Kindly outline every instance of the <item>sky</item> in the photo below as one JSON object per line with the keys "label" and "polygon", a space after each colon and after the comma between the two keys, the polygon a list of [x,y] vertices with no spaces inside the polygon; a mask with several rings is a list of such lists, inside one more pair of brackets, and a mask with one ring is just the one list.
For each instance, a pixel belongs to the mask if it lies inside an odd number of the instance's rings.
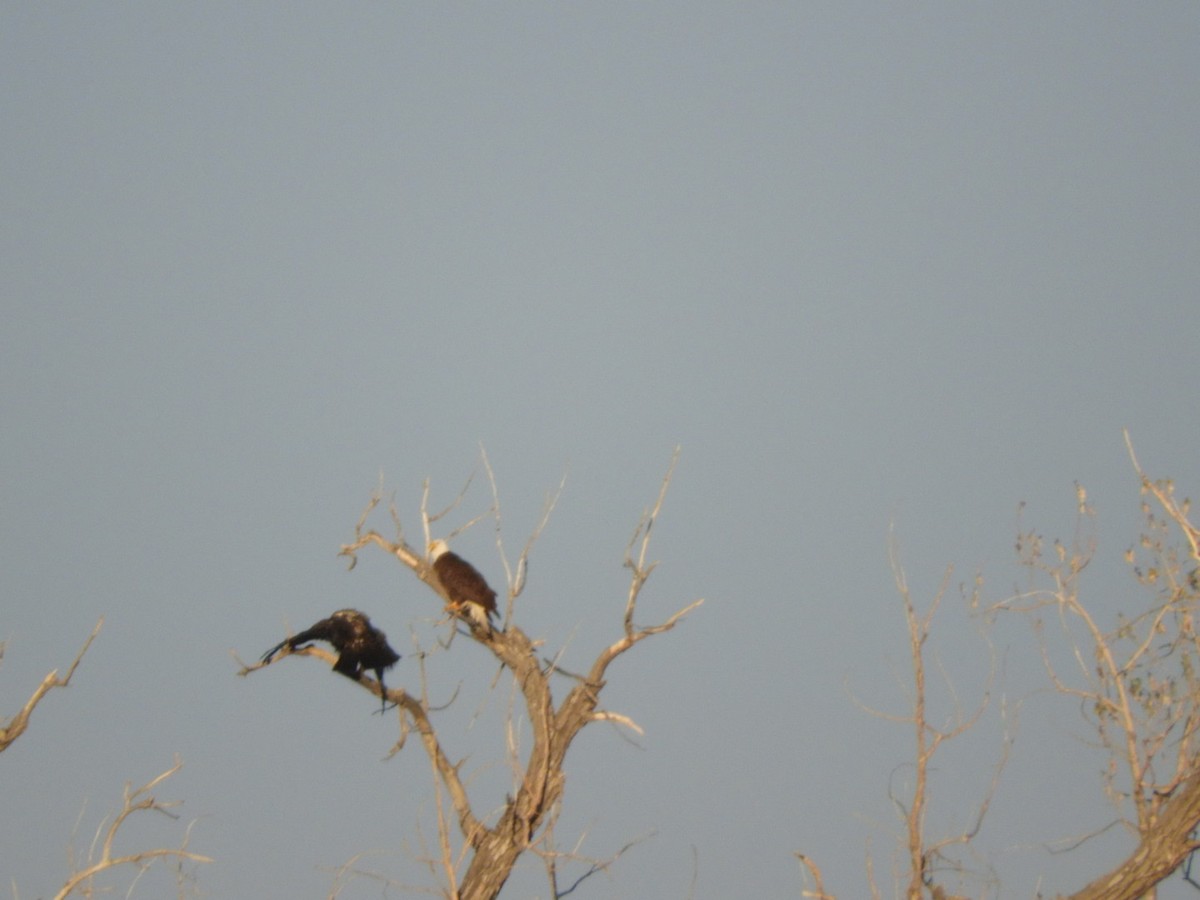
{"label": "sky", "polygon": [[[681,452],[649,553],[659,564],[642,596],[637,620],[648,625],[703,597],[677,629],[641,643],[611,667],[603,705],[637,722],[641,736],[597,722],[571,748],[558,842],[601,859],[639,841],[576,897],[797,897],[804,885],[794,852],[810,855],[839,897],[867,896],[867,861],[890,897],[901,844],[889,791],[902,793],[912,772],[910,730],[865,710],[905,714],[908,640],[887,554],[893,534],[917,604],[926,605],[953,566],[930,648],[965,707],[987,690],[988,651],[957,589],[982,574],[985,599],[1001,601],[1022,577],[1013,546],[1019,525],[1070,537],[1078,482],[1096,508],[1097,558],[1084,589],[1102,617],[1144,602],[1120,557],[1137,538],[1139,494],[1122,429],[1149,473],[1196,492],[1196,284],[1200,282],[1200,15],[1194,5],[995,4],[7,4],[0,13],[0,547],[0,715],[13,715],[49,670],[68,666],[100,616],[105,624],[67,690],[53,691],[0,762],[0,891],[17,899],[52,895],[122,794],[183,760],[159,796],[184,801],[177,814],[130,826],[126,849],[176,843],[189,823],[201,895],[326,897],[346,861],[406,886],[438,884],[419,858],[437,829],[428,765],[415,741],[387,760],[399,729],[367,693],[304,657],[238,679],[237,665],[342,606],[364,610],[404,655],[388,682],[416,691],[421,678],[413,650],[444,636],[438,601],[398,562],[366,551],[352,572],[337,553],[380,484],[412,537],[425,482],[437,509],[473,479],[446,532],[490,508],[483,452],[496,476],[505,549],[519,550],[560,480],[566,487],[534,553],[514,622],[577,671],[619,635],[628,577],[622,557],[678,446]],[[975,846],[978,897],[1079,889],[1130,845],[1115,831],[1068,854],[1046,850],[1112,820],[1077,710],[1044,691],[1025,624],[1007,621],[993,637],[1005,679],[992,695],[1025,699],[1010,760]],[[473,801],[485,813],[503,803],[506,685],[481,647],[463,639],[427,661],[444,740],[473,770]],[[934,839],[970,823],[1002,747],[1000,703],[938,764],[928,828]],[[494,520],[456,537],[454,548],[502,584]],[[538,862],[524,861],[502,896],[547,897]],[[339,884],[342,899],[406,895],[364,874]],[[149,873],[133,896],[154,896],[170,878]],[[950,716],[954,694],[940,681],[936,714]],[[1175,877],[1160,898],[1196,896]]]}

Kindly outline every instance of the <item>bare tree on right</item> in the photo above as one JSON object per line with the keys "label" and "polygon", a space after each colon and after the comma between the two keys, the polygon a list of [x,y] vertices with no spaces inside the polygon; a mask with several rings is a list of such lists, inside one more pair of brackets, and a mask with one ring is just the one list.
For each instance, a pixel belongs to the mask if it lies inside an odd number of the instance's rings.
{"label": "bare tree on right", "polygon": [[[1033,530],[1021,530],[1017,544],[1019,561],[1031,573],[1029,589],[989,607],[979,604],[978,587],[970,599],[982,613],[983,630],[994,616],[1014,613],[1026,617],[1034,627],[1048,679],[1056,692],[1076,702],[1108,759],[1100,785],[1114,810],[1114,823],[1127,830],[1133,841],[1127,856],[1064,900],[1155,900],[1158,885],[1177,871],[1200,846],[1200,568],[1200,531],[1190,520],[1190,501],[1178,498],[1172,481],[1152,479],[1141,467],[1127,434],[1126,445],[1141,488],[1142,534],[1124,557],[1149,600],[1113,622],[1103,622],[1081,595],[1081,575],[1095,556],[1094,513],[1083,487],[1077,485],[1077,525],[1071,540],[1048,540]],[[908,900],[956,900],[964,885],[978,880],[945,854],[948,848],[971,846],[982,827],[1008,755],[1009,735],[997,756],[994,776],[985,796],[975,802],[966,828],[959,834],[937,837],[926,834],[926,815],[930,801],[926,772],[940,747],[975,727],[988,705],[987,694],[971,711],[955,713],[947,723],[932,721],[927,711],[926,644],[946,583],[923,613],[915,606],[893,547],[892,564],[907,623],[912,679],[910,712],[888,718],[913,728],[915,773],[908,796],[894,798],[904,823],[905,843],[898,889]],[[815,859],[797,852],[805,881],[802,897],[832,900]],[[998,885],[990,881],[982,887],[986,896],[997,895]],[[872,895],[882,896],[872,871],[868,871]]]}

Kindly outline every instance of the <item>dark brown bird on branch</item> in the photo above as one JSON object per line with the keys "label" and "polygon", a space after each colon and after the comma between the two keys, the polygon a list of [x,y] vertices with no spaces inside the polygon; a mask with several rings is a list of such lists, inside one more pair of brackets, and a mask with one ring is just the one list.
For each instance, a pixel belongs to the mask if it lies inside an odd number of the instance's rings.
{"label": "dark brown bird on branch", "polygon": [[464,611],[489,635],[492,630],[491,617],[497,613],[496,593],[488,584],[484,577],[468,562],[450,550],[446,542],[440,539],[430,542],[429,551],[434,572],[452,606],[460,611]]}
{"label": "dark brown bird on branch", "polygon": [[308,629],[287,639],[262,655],[261,662],[267,664],[283,649],[295,650],[304,644],[319,640],[330,643],[339,654],[333,670],[357,682],[366,670],[374,671],[380,687],[383,709],[386,710],[387,690],[384,681],[384,672],[402,658],[388,645],[385,633],[371,625],[369,618],[357,610],[343,609],[318,622]]}

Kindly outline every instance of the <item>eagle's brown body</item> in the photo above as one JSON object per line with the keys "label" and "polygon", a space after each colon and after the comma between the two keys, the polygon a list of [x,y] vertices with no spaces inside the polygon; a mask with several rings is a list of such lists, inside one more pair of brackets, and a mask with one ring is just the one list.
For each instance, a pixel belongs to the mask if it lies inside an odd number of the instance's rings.
{"label": "eagle's brown body", "polygon": [[432,541],[430,546],[433,570],[447,598],[453,606],[465,611],[487,631],[491,631],[491,618],[497,613],[496,593],[488,584],[485,578],[468,562],[450,550],[444,541]]}

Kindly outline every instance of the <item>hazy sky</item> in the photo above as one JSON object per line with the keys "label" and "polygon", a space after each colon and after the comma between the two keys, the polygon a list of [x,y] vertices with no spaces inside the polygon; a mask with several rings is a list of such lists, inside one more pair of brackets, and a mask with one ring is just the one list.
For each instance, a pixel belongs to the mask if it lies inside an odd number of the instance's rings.
{"label": "hazy sky", "polygon": [[[1018,516],[1050,535],[1071,534],[1078,481],[1098,508],[1099,558],[1085,587],[1105,615],[1144,600],[1119,558],[1136,537],[1138,493],[1120,431],[1129,428],[1146,468],[1196,492],[1196,286],[1200,281],[1200,12],[1194,4],[388,4],[8,4],[0,14],[0,340],[0,641],[0,714],[12,715],[48,670],[67,665],[100,615],[106,624],[70,688],[46,698],[26,735],[0,758],[0,886],[15,898],[50,896],[66,877],[69,838],[82,850],[128,779],[141,784],[180,757],[186,766],[161,795],[186,800],[179,825],[162,819],[130,832],[125,849],[174,840],[193,817],[192,848],[218,860],[198,873],[205,897],[326,897],[335,867],[368,850],[363,866],[413,885],[432,882],[415,858],[435,829],[428,764],[416,743],[385,763],[398,729],[369,696],[313,660],[295,659],[239,680],[230,649],[247,659],[341,606],[364,609],[406,655],[389,680],[416,690],[413,634],[428,645],[440,606],[404,567],[372,553],[350,574],[336,554],[380,479],[414,532],[425,477],[436,506],[452,500],[487,450],[500,486],[506,545],[519,548],[564,472],[567,488],[533,559],[516,622],[579,670],[620,633],[626,544],[678,444],[683,450],[650,556],[661,561],[638,614],[648,624],[701,596],[707,602],[675,631],[641,644],[611,669],[604,705],[639,722],[642,738],[597,724],[572,749],[559,841],[600,857],[652,834],[577,896],[696,896],[797,897],[802,886],[793,851],[811,854],[842,898],[866,896],[865,856],[890,886],[898,832],[888,790],[905,790],[910,733],[855,706],[905,711],[906,637],[886,553],[893,524],[918,601],[955,565],[935,649],[966,703],[983,689],[987,657],[955,587],[982,571],[987,599],[1002,600],[1021,576],[1012,551]],[[976,847],[1009,897],[1078,889],[1126,846],[1119,838],[1060,856],[1043,847],[1102,825],[1110,818],[1075,709],[1042,695],[1026,702],[1012,759]],[[429,662],[434,699],[459,698],[439,721],[452,754],[470,757],[478,810],[502,804],[505,687],[487,693],[496,670],[480,647],[463,640]],[[969,823],[1000,748],[996,706],[977,733],[939,765],[929,826],[934,838]],[[1026,692],[1028,629],[1014,626],[996,637],[1011,661],[1006,696]],[[503,575],[488,522],[455,542],[496,584]],[[510,881],[505,897],[546,897],[546,883],[532,860]],[[477,476],[451,528],[489,506],[487,484]],[[401,896],[358,878],[340,897]],[[1196,896],[1176,880],[1161,898]]]}

